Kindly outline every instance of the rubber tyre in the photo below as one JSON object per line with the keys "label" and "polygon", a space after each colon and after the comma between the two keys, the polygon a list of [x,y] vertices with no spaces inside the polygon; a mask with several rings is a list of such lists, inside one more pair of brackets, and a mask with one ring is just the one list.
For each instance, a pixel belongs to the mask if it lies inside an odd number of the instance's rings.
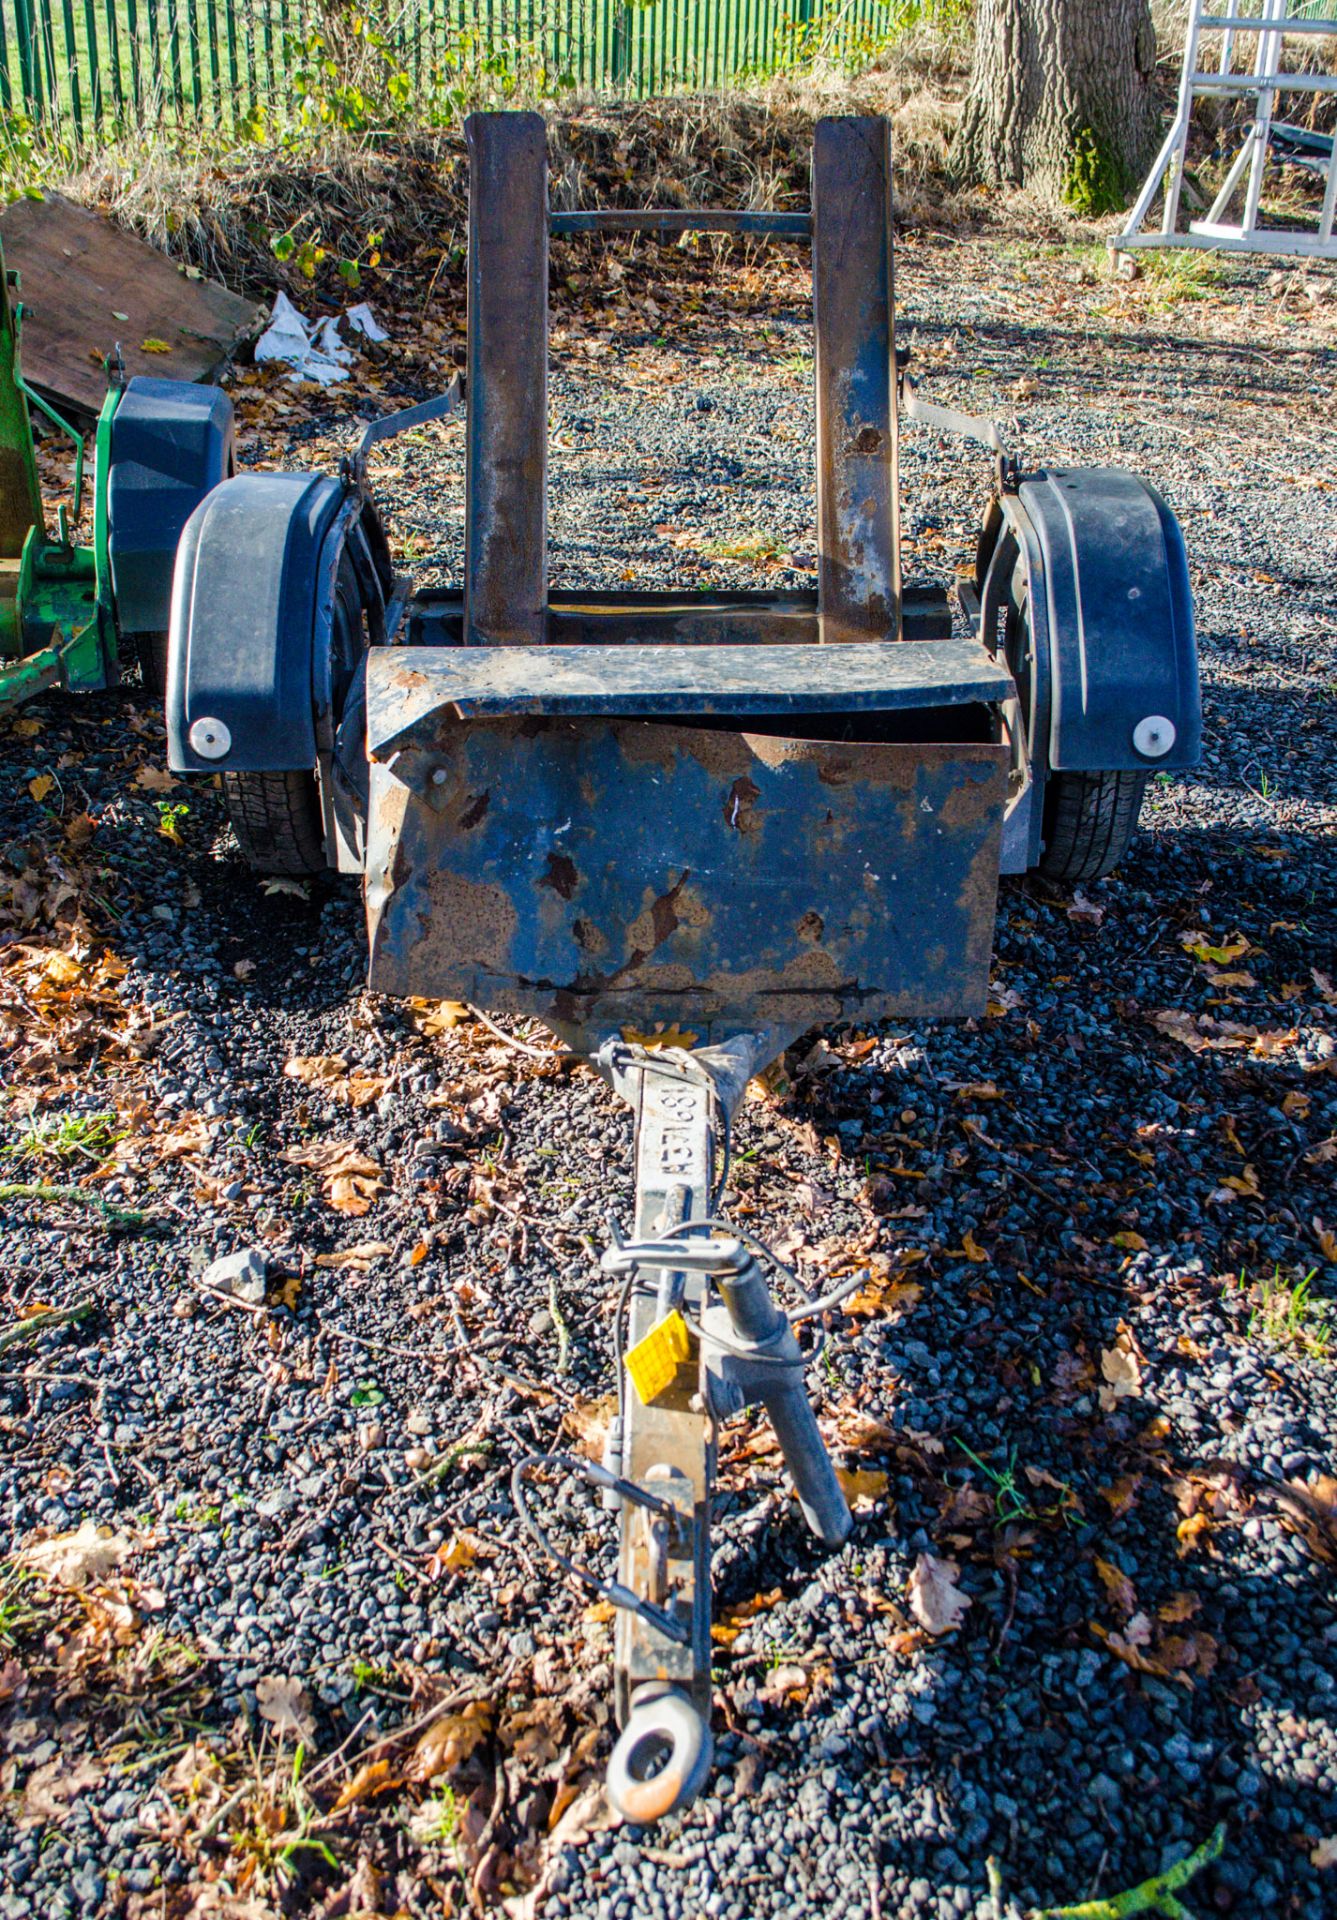
{"label": "rubber tyre", "polygon": [[268,874],[306,874],[326,871],[321,813],[314,774],[306,771],[257,772],[225,772],[221,779],[229,818],[243,855],[251,869]]}
{"label": "rubber tyre", "polygon": [[1107,876],[1124,856],[1133,837],[1148,776],[1145,772],[1123,770],[1099,772],[1051,771],[1046,783],[1043,833],[1044,849],[1037,868],[1049,880],[1070,884],[1094,881]]}
{"label": "rubber tyre", "polygon": [[148,693],[162,700],[166,696],[169,634],[165,631],[142,633],[135,636],[135,649],[140,669],[143,688]]}

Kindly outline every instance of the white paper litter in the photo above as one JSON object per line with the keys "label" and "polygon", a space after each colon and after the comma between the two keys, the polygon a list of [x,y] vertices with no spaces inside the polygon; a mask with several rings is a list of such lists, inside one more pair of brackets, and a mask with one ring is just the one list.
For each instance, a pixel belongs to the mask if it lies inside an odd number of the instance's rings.
{"label": "white paper litter", "polygon": [[[356,352],[340,338],[338,316],[328,316],[308,322],[281,290],[276,296],[270,322],[255,346],[256,362],[280,361],[292,365],[294,380],[309,380],[327,386],[346,380]],[[389,337],[376,321],[368,304],[363,302],[344,315],[353,329],[373,341],[383,341]]]}
{"label": "white paper litter", "polygon": [[364,302],[347,310],[345,317],[351,328],[361,333],[374,342],[382,342],[389,338],[387,331],[377,322],[369,304]]}

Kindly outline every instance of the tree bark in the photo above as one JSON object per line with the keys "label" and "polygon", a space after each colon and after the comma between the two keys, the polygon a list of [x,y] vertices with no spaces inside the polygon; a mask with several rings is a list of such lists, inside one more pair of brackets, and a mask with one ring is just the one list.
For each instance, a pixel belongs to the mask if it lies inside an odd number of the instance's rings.
{"label": "tree bark", "polygon": [[1153,156],[1160,126],[1154,93],[1155,37],[1147,0],[979,0],[972,77],[952,153],[952,170],[962,183],[1031,187],[1088,215],[1109,211],[1129,198]]}

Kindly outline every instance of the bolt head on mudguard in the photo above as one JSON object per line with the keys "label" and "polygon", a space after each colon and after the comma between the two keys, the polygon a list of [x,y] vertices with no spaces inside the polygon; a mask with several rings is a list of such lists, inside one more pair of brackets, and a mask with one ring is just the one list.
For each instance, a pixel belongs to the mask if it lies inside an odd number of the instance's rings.
{"label": "bolt head on mudguard", "polygon": [[193,722],[189,730],[188,739],[191,750],[201,758],[213,760],[226,757],[231,748],[232,742],[230,730],[222,720],[205,716]]}
{"label": "bolt head on mudguard", "polygon": [[1177,735],[1174,723],[1166,716],[1154,714],[1145,717],[1137,723],[1133,731],[1133,745],[1138,752],[1148,758],[1161,758],[1173,748]]}

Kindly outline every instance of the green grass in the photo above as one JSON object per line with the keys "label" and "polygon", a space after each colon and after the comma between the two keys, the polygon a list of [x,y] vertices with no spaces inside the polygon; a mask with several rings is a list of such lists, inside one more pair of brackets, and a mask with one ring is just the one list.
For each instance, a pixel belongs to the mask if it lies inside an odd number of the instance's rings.
{"label": "green grass", "polygon": [[702,551],[711,558],[754,565],[785,564],[792,558],[787,549],[771,536],[760,532],[732,540],[703,543]]}
{"label": "green grass", "polygon": [[43,1624],[44,1616],[41,1605],[42,1589],[31,1573],[9,1563],[0,1563],[0,1651],[8,1654],[33,1637]]}
{"label": "green grass", "polygon": [[48,1116],[38,1121],[11,1146],[3,1150],[24,1160],[48,1160],[63,1166],[82,1160],[94,1165],[101,1164],[125,1135],[125,1130],[116,1128],[115,1112],[99,1112],[86,1115]]}
{"label": "green grass", "polygon": [[195,1528],[206,1528],[218,1525],[221,1519],[221,1507],[217,1505],[194,1505],[183,1495],[176,1503],[173,1512],[173,1517],[178,1523]]}
{"label": "green grass", "polygon": [[411,1818],[414,1837],[424,1846],[451,1846],[459,1838],[460,1810],[453,1790],[447,1785],[438,1795],[423,1802]]}
{"label": "green grass", "polygon": [[1328,1303],[1315,1300],[1310,1292],[1318,1269],[1312,1269],[1301,1278],[1285,1278],[1278,1262],[1271,1276],[1251,1285],[1243,1271],[1236,1284],[1250,1290],[1253,1307],[1247,1327],[1248,1336],[1271,1348],[1296,1352],[1313,1360],[1326,1361],[1332,1357],[1332,1312]]}
{"label": "green grass", "polygon": [[1221,262],[1207,251],[1167,249],[1162,251],[1148,250],[1139,254],[1149,293],[1149,306],[1153,312],[1167,311],[1180,304],[1211,298],[1224,279]]}
{"label": "green grass", "polygon": [[958,1438],[956,1444],[990,1483],[994,1491],[996,1524],[1003,1525],[1016,1521],[1036,1519],[1034,1510],[1021,1492],[1016,1479],[1016,1448],[1011,1448],[1006,1466],[1000,1470],[989,1466],[964,1442]]}

